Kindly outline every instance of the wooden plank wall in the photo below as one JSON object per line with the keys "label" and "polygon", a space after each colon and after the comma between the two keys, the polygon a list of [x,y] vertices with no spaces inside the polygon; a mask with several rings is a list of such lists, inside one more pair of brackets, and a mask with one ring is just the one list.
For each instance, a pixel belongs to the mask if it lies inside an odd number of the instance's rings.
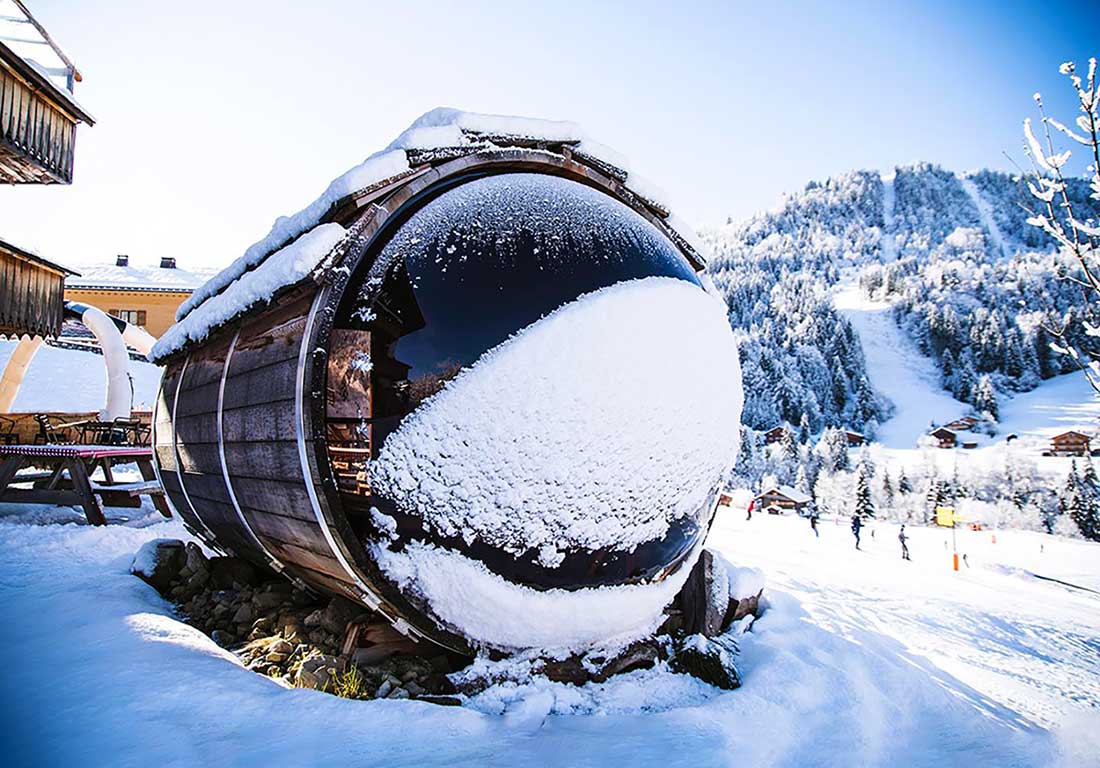
{"label": "wooden plank wall", "polygon": [[72,179],[76,126],[75,122],[29,87],[23,80],[7,69],[0,67],[0,180],[9,183],[71,183]]}
{"label": "wooden plank wall", "polygon": [[55,336],[60,334],[63,314],[64,279],[62,274],[0,247],[0,333],[16,335],[26,334],[42,336]]}

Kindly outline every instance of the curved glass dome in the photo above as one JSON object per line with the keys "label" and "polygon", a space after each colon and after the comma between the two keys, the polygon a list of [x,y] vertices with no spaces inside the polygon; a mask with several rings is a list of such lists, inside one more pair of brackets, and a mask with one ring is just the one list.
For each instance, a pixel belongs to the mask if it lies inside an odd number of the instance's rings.
{"label": "curved glass dome", "polygon": [[[629,583],[665,574],[684,558],[705,531],[714,487],[698,489],[691,512],[664,515],[639,493],[637,511],[631,509],[634,489],[597,487],[579,502],[570,489],[593,480],[558,468],[558,458],[586,443],[563,438],[554,410],[571,418],[593,401],[588,392],[603,379],[630,392],[640,373],[588,361],[582,372],[563,349],[563,338],[584,346],[616,312],[618,330],[630,339],[626,298],[608,292],[638,286],[634,307],[645,313],[645,296],[676,295],[673,304],[652,304],[654,312],[667,312],[690,289],[709,302],[685,257],[649,222],[609,195],[568,179],[539,174],[512,173],[473,178],[440,193],[403,222],[373,261],[352,277],[334,322],[329,351],[327,418],[329,456],[346,513],[365,541],[396,533],[395,546],[418,541],[461,552],[509,581],[542,590]],[[587,460],[597,478],[600,463],[646,458],[637,471],[650,474],[663,438],[659,433],[641,442],[636,432],[609,427],[605,450],[591,450]],[[481,515],[480,497],[502,475],[513,475],[525,499],[502,499],[499,490]],[[514,391],[539,368],[539,383],[561,402],[528,403]],[[675,361],[675,345],[664,341],[651,355]],[[666,397],[691,399],[669,380]],[[583,520],[561,507],[586,503]],[[407,433],[416,427],[424,433],[418,445]],[[547,385],[547,377],[561,375],[561,388]],[[632,530],[633,520],[645,521],[644,529]],[[663,405],[655,401],[638,410],[658,409]],[[615,542],[599,534],[615,529]],[[607,527],[598,515],[607,509]],[[473,400],[464,408],[463,392]]]}

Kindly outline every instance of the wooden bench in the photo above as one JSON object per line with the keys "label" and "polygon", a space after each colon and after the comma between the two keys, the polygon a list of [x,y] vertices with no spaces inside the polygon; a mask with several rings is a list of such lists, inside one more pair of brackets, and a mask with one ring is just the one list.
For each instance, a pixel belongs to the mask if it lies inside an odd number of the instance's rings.
{"label": "wooden bench", "polygon": [[[0,502],[11,503],[46,504],[82,507],[90,524],[105,525],[102,506],[140,506],[140,495],[149,496],[156,509],[165,517],[171,517],[171,512],[152,465],[152,450],[148,447],[116,446],[48,445],[0,445]],[[115,483],[112,471],[112,464],[135,462],[145,482],[141,483]],[[46,466],[48,471],[19,477],[18,471],[27,465]],[[89,479],[97,468],[103,470],[104,482],[94,482]],[[32,488],[16,488],[10,486],[32,482]]]}

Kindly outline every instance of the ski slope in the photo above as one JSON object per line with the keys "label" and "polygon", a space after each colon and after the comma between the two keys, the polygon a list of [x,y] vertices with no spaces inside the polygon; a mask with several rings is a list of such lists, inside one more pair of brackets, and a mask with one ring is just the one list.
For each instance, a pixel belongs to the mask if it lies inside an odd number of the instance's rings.
{"label": "ski slope", "polygon": [[958,178],[961,185],[975,206],[984,227],[991,237],[994,246],[1001,257],[1007,256],[1011,251],[1007,248],[1005,240],[993,216],[992,210],[989,204],[981,195],[972,179],[959,175]]}
{"label": "ski slope", "polygon": [[944,423],[964,414],[967,406],[957,401],[941,388],[939,370],[931,359],[922,355],[893,320],[889,302],[871,300],[863,297],[855,278],[849,278],[838,285],[834,298],[834,306],[852,323],[860,338],[867,364],[868,376],[873,387],[896,405],[893,415],[879,427],[875,439],[888,448],[901,449],[915,448],[918,440],[930,430],[931,422]]}
{"label": "ski slope", "polygon": [[708,543],[737,566],[757,566],[770,581],[767,612],[741,640],[742,689],[726,693],[660,667],[580,688],[539,680],[500,684],[455,709],[414,701],[348,701],[310,690],[288,689],[243,668],[235,658],[174,617],[171,606],[127,572],[133,554],[147,539],[186,536],[178,521],[161,521],[150,509],[127,522],[96,529],[82,524],[71,509],[24,510],[0,504],[0,618],[8,629],[9,663],[0,679],[0,702],[6,715],[0,743],[7,764],[114,766],[386,765],[679,766],[1097,766],[1100,701],[1100,595],[1033,578],[1031,569],[1050,568],[1050,575],[1100,581],[1100,546],[1017,532],[1003,533],[994,558],[966,539],[972,568],[954,575],[938,531],[912,531],[913,563],[897,560],[893,527],[883,525],[857,554],[845,526],[823,521],[821,539],[813,538],[804,519],[758,515],[746,522],[741,511],[721,511]]}

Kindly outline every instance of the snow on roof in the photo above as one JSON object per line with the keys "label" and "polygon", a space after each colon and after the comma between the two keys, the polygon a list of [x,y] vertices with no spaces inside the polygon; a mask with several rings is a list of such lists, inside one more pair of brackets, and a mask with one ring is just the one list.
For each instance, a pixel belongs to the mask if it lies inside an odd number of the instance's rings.
{"label": "snow on roof", "polygon": [[42,76],[51,87],[55,95],[73,107],[91,122],[91,118],[76,100],[73,91],[73,81],[79,78],[75,65],[22,5],[11,0],[0,0],[0,44],[10,50],[37,73]]}
{"label": "snow on roof", "polygon": [[80,276],[67,279],[66,286],[70,288],[119,290],[158,291],[191,292],[207,281],[214,272],[214,269],[198,269],[164,268],[157,266],[119,266],[111,264],[82,267]]}
{"label": "snow on roof", "polygon": [[777,494],[785,497],[796,503],[808,503],[812,501],[812,497],[790,486],[784,485],[773,485],[760,494],[762,496],[770,494]]}
{"label": "snow on roof", "polygon": [[319,226],[289,245],[277,251],[256,268],[247,274],[247,279],[235,281],[227,289],[203,302],[196,310],[169,328],[155,344],[149,356],[150,360],[156,361],[180,349],[188,343],[202,339],[213,329],[227,322],[254,304],[268,299],[281,287],[299,282],[313,272],[347,232],[340,224],[328,223]]}
{"label": "snow on roof", "polygon": [[[250,279],[251,272],[277,251],[313,229],[340,200],[366,188],[412,172],[411,158],[422,165],[422,158],[414,158],[411,154],[456,148],[471,151],[480,147],[522,145],[528,142],[570,145],[576,154],[608,167],[615,176],[624,180],[629,190],[660,210],[669,210],[661,192],[628,169],[629,164],[620,154],[587,138],[579,126],[571,122],[473,113],[441,107],[427,112],[415,121],[386,148],[374,154],[333,181],[320,196],[305,208],[291,215],[278,218],[266,236],[248,248],[242,256],[196,290],[178,309],[176,318],[181,321],[203,304],[224,291],[236,281]],[[706,252],[693,231],[675,216],[669,215],[665,223],[702,257]]]}

